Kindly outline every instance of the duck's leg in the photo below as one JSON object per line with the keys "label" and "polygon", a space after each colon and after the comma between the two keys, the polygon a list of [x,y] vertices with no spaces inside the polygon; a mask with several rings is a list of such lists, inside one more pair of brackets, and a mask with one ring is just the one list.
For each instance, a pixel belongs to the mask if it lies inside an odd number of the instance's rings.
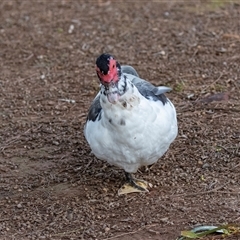
{"label": "duck's leg", "polygon": [[136,192],[148,192],[147,186],[148,188],[148,182],[147,182],[143,180],[136,179],[132,177],[131,173],[129,173],[125,172],[126,179],[126,183],[118,190],[118,195],[126,194]]}
{"label": "duck's leg", "polygon": [[154,162],[153,164],[145,166],[145,172],[147,172],[151,170],[155,164]]}

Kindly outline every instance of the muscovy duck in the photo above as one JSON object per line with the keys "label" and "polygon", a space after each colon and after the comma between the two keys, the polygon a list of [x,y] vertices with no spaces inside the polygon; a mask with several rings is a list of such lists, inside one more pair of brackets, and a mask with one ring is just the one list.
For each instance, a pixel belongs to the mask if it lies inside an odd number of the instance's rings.
{"label": "muscovy duck", "polygon": [[118,195],[134,192],[147,192],[149,184],[143,180],[135,179],[131,174],[137,172],[139,167],[151,165],[156,162],[167,150],[176,137],[178,132],[176,112],[174,105],[171,102],[164,94],[172,89],[171,88],[162,86],[157,87],[146,81],[140,78],[138,74],[134,68],[127,65],[121,66],[112,55],[104,53],[97,58],[96,63],[96,72],[100,82],[100,91],[95,98],[90,108],[84,128],[84,135],[94,155],[99,159],[107,161],[109,164],[117,166],[125,171],[126,182],[118,191]]}

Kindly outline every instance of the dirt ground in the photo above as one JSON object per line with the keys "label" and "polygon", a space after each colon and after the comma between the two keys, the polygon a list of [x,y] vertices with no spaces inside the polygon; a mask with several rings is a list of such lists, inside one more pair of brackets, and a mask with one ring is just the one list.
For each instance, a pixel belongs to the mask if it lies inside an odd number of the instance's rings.
{"label": "dirt ground", "polygon": [[[0,6],[0,239],[123,239],[138,240],[142,239],[175,240],[182,230],[189,230],[198,225],[240,224],[240,34],[240,2],[210,1],[130,1],[79,1],[61,0],[57,1],[29,0],[20,1],[2,0]],[[123,64],[129,64],[135,67],[141,76],[154,84],[171,86],[173,90],[168,96],[176,107],[178,115],[179,135],[168,151],[150,170],[142,169],[135,175],[152,183],[153,187],[148,194],[131,194],[127,196],[118,196],[117,191],[124,179],[123,171],[94,158],[83,136],[83,128],[87,112],[91,102],[98,91],[98,82],[95,71],[95,58],[103,52],[111,53]],[[240,235],[234,234],[224,239],[240,239]],[[219,235],[213,239],[222,239]]]}

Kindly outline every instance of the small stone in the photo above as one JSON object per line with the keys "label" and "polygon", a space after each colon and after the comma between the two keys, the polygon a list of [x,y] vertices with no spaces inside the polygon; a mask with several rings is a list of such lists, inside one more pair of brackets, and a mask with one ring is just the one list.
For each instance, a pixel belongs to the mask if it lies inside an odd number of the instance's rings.
{"label": "small stone", "polygon": [[104,192],[108,192],[108,189],[104,187],[103,190]]}
{"label": "small stone", "polygon": [[53,141],[53,144],[58,146],[60,143],[57,141]]}
{"label": "small stone", "polygon": [[18,209],[22,208],[22,206],[20,202],[18,205],[17,203],[17,208],[20,208]]}
{"label": "small stone", "polygon": [[212,167],[211,166],[211,165],[207,163],[203,164],[202,168],[204,169]]}
{"label": "small stone", "polygon": [[111,230],[109,229],[111,228],[107,227],[105,228],[105,232],[107,232]]}
{"label": "small stone", "polygon": [[198,164],[202,166],[203,164],[204,163],[200,160],[199,159]]}
{"label": "small stone", "polygon": [[74,29],[74,25],[72,23],[69,27],[68,32],[70,34],[72,34]]}
{"label": "small stone", "polygon": [[43,73],[40,77],[41,80],[44,80],[45,79],[45,75]]}
{"label": "small stone", "polygon": [[160,50],[160,55],[164,55],[163,56],[166,54],[164,50],[162,50],[161,52]]}

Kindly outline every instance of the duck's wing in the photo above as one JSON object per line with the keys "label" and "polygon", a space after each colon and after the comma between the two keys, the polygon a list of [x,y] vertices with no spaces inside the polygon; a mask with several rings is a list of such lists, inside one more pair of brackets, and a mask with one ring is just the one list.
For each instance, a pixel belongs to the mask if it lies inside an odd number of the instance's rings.
{"label": "duck's wing", "polygon": [[138,73],[137,72],[132,66],[128,65],[122,65],[121,67],[122,73],[124,73],[129,74],[134,76],[139,77]]}
{"label": "duck's wing", "polygon": [[93,121],[93,122],[97,120],[99,121],[101,118],[102,108],[100,102],[100,91],[93,101],[89,109],[89,111],[87,117],[87,121]]}
{"label": "duck's wing", "polygon": [[164,104],[166,104],[168,101],[167,97],[163,94],[172,90],[170,87],[162,86],[155,86],[149,82],[138,77],[134,77],[132,80],[132,82],[136,87],[142,96],[143,96],[147,99],[153,101],[160,101]]}
{"label": "duck's wing", "polygon": [[156,101],[162,101],[164,105],[167,101],[167,97],[163,94],[172,90],[172,89],[168,87],[164,86],[159,86],[157,87],[153,85],[149,82],[140,78],[138,73],[137,72],[132,66],[128,65],[123,65],[121,68],[123,73],[132,75],[132,80],[131,78],[132,83],[136,86],[141,95],[145,97],[146,99]]}

